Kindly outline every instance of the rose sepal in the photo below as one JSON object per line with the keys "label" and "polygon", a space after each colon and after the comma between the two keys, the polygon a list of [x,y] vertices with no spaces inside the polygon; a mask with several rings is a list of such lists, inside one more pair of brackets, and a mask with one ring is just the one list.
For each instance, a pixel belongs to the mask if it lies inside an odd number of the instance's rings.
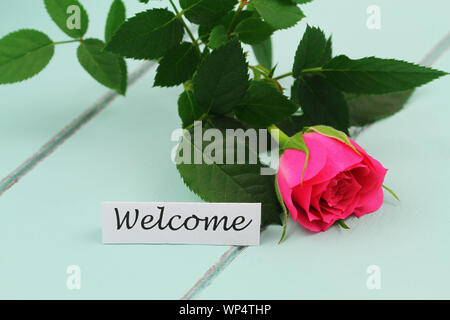
{"label": "rose sepal", "polygon": [[351,142],[349,138],[344,132],[334,129],[333,127],[321,125],[316,125],[318,126],[313,126],[304,128],[304,133],[313,132],[315,132],[328,137],[336,139],[346,144],[352,148],[358,155],[362,155],[360,153]]}
{"label": "rose sepal", "polygon": [[282,236],[281,237],[278,243],[279,245],[283,241],[286,235],[287,227],[288,222],[289,212],[285,204],[280,191],[278,183],[277,176],[275,176],[275,180],[274,182],[276,195],[279,202],[283,210],[284,219]]}

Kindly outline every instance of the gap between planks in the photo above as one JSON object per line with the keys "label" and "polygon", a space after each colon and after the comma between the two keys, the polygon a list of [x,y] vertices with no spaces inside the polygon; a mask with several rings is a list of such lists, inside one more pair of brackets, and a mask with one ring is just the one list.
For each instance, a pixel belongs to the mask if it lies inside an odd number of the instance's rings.
{"label": "gap between planks", "polygon": [[[24,176],[52,153],[69,138],[108,106],[120,95],[114,91],[109,91],[109,92],[99,99],[99,100],[71,122],[45,144],[36,152],[12,172],[0,181],[0,196],[21,180]],[[128,88],[129,88],[134,84],[144,75],[156,65],[156,62],[146,62],[129,75]]]}
{"label": "gap between planks", "polygon": [[[12,172],[0,181],[0,196],[18,182],[30,171],[57,149],[63,143],[82,127],[108,106],[119,95],[114,91],[110,91],[65,127],[61,131],[45,144],[35,153]],[[242,252],[248,247],[245,246],[233,246],[226,251],[213,266],[209,268],[206,272],[181,299],[186,300],[192,299],[198,292],[207,287],[222,270],[227,266]],[[450,46],[450,32],[419,62],[423,65],[431,66],[447,51]],[[129,75],[128,89],[134,84],[144,75],[157,64],[154,62],[146,62],[135,71]],[[356,138],[371,125],[369,125],[354,133]]]}

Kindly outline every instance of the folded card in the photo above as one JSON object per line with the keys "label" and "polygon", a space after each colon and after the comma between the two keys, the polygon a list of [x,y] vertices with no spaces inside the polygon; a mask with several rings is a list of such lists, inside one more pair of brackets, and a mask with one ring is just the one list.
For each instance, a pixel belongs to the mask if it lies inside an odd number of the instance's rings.
{"label": "folded card", "polygon": [[205,203],[183,202],[102,202],[102,219],[103,243],[144,243],[189,244],[238,245],[259,245],[261,218],[261,203]]}

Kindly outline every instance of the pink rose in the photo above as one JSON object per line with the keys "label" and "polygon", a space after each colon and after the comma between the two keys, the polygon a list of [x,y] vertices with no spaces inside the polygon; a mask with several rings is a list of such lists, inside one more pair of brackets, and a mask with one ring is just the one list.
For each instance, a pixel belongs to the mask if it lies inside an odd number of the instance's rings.
{"label": "pink rose", "polygon": [[352,145],[358,150],[359,154],[347,144],[336,139],[328,137],[318,133],[308,133],[303,136],[310,153],[306,168],[303,174],[303,183],[300,182],[306,156],[303,151],[290,149],[285,151],[280,160],[277,177],[281,195],[294,220],[298,222],[309,230],[317,232],[326,230],[338,220],[346,218],[354,213],[358,218],[365,214],[373,212],[381,207],[383,200],[383,193],[382,186],[387,170],[376,160],[371,157],[357,144],[351,140]]}

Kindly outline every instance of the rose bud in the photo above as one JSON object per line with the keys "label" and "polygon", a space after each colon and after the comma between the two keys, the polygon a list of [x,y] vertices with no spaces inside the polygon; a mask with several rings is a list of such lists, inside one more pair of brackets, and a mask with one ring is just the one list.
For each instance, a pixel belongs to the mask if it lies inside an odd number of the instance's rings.
{"label": "rose bud", "polygon": [[287,208],[292,215],[293,219],[309,230],[317,232],[326,230],[337,221],[344,219],[353,214],[358,218],[379,209],[383,201],[383,183],[387,170],[376,160],[370,156],[355,142],[349,139],[354,148],[342,141],[316,132],[312,132],[302,135],[309,150],[309,156],[306,166],[303,172],[306,156],[304,151],[290,149],[286,150],[281,157],[277,177],[280,193]]}

